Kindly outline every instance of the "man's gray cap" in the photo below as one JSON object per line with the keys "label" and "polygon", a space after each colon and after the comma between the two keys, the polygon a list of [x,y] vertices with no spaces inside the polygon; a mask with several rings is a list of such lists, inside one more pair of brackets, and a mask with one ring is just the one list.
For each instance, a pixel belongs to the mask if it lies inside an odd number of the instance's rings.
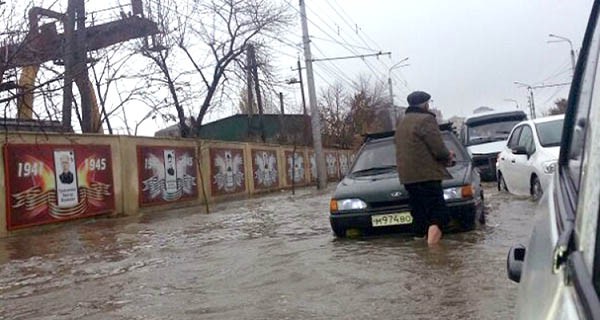
{"label": "man's gray cap", "polygon": [[429,94],[423,91],[414,91],[407,96],[407,101],[409,104],[409,106],[417,106],[429,101],[431,97]]}

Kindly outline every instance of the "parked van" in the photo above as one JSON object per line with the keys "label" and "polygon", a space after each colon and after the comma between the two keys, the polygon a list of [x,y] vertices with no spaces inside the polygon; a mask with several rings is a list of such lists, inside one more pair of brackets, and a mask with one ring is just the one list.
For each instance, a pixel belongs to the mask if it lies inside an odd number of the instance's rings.
{"label": "parked van", "polygon": [[510,249],[507,261],[508,277],[519,283],[516,319],[600,319],[600,235],[598,231],[600,206],[600,131],[597,125],[600,121],[600,66],[598,59],[600,52],[600,0],[595,0],[569,94],[568,107],[565,116],[558,164],[549,189],[542,198],[537,218],[528,245],[517,245]]}
{"label": "parked van", "polygon": [[516,124],[527,119],[526,114],[520,110],[513,110],[515,111],[479,113],[465,118],[460,134],[461,141],[467,148],[474,162],[475,167],[479,170],[482,180],[487,181],[496,181],[496,162],[498,153],[503,150],[506,145],[508,137],[511,131]]}

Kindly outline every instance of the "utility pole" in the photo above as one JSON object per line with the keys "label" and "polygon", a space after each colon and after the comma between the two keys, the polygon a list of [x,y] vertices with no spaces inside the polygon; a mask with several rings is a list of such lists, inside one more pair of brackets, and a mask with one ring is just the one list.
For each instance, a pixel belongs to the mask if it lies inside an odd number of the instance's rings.
{"label": "utility pole", "polygon": [[408,58],[408,57],[401,60],[392,66],[388,69],[388,82],[390,98],[390,108],[392,108],[392,112],[389,112],[391,118],[392,129],[395,130],[396,126],[397,119],[397,115],[396,108],[394,104],[394,101],[393,86],[391,74],[392,70],[399,67],[408,66],[408,64],[401,64],[410,58]]}
{"label": "utility pole", "polygon": [[284,116],[285,112],[284,107],[283,93],[281,92],[279,92],[280,106],[280,117],[279,115],[280,129],[281,141],[283,141],[283,138],[286,137],[286,131],[284,125]]}
{"label": "utility pole", "polygon": [[284,102],[283,97],[283,93],[281,92],[279,92],[280,104],[280,113],[283,119],[284,114],[285,116]]}
{"label": "utility pole", "polygon": [[259,114],[259,127],[261,139],[262,143],[266,141],[266,138],[264,130],[263,107],[262,98],[260,90],[260,85],[258,75],[258,68],[254,48],[252,45],[251,50],[251,66],[256,96],[257,105]]}
{"label": "utility pole", "polygon": [[574,77],[576,65],[575,50],[574,52],[573,46],[571,40],[565,37],[553,34],[549,34],[549,37],[560,39],[557,41],[547,41],[551,43],[554,42],[566,42],[569,44],[570,48],[570,54],[572,69],[572,76]]}
{"label": "utility pole", "polygon": [[304,140],[306,144],[304,145],[310,145],[310,139],[308,138],[310,134],[308,128],[309,122],[307,110],[306,105],[304,89],[304,85],[302,73],[302,69],[300,59],[297,62],[297,69],[292,69],[293,71],[297,70],[299,74],[299,80],[292,78],[286,83],[290,84],[294,84],[299,83],[301,90],[302,105],[303,111],[303,134]]}
{"label": "utility pole", "polygon": [[62,125],[64,131],[71,131],[73,94],[72,90],[73,84],[73,65],[72,52],[73,54],[74,32],[75,10],[74,2],[70,0],[68,4],[67,11],[64,18],[64,39],[65,39],[63,51],[63,58],[65,71],[64,76],[63,101],[62,110]]}
{"label": "utility pole", "polygon": [[301,97],[302,101],[303,113],[305,115],[307,115],[307,111],[306,106],[304,89],[303,82],[302,72],[301,63],[299,59],[297,62],[298,71],[299,75],[299,82],[301,89]]}
{"label": "utility pole", "polygon": [[252,76],[254,52],[254,47],[251,43],[247,45],[246,63],[246,67],[247,89],[247,96],[248,112],[248,116],[251,117],[253,113],[253,106],[254,102],[253,93],[253,83]]}
{"label": "utility pole", "polygon": [[532,87],[528,87],[529,95],[530,95],[529,100],[531,116],[531,119],[536,119],[536,114],[534,96],[533,89]]}
{"label": "utility pole", "polygon": [[514,81],[514,84],[520,85],[522,87],[526,87],[528,91],[529,95],[528,96],[531,119],[536,119],[536,114],[534,96],[534,90],[537,89],[555,87],[563,86],[572,84],[570,82],[544,85],[546,84],[534,86],[524,83],[516,81]]}
{"label": "utility pole", "polygon": [[514,84],[516,84],[526,88],[528,91],[528,104],[530,112],[530,119],[532,120],[536,118],[535,104],[534,99],[533,86],[532,86],[528,84],[516,81],[514,81]]}
{"label": "utility pole", "polygon": [[307,73],[309,100],[311,110],[311,114],[313,141],[315,156],[315,160],[317,168],[317,189],[325,189],[327,185],[327,180],[326,167],[322,143],[320,117],[317,105],[316,93],[312,63],[312,59],[305,4],[304,0],[299,0],[299,3],[301,15],[305,61]]}

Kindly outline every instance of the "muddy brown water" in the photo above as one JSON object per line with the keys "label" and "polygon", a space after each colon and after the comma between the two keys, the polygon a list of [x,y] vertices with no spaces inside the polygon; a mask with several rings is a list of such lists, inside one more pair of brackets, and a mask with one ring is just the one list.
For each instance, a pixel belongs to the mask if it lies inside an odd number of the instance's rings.
{"label": "muddy brown water", "polygon": [[294,196],[287,192],[249,200],[218,205],[210,216],[185,210],[177,212],[147,214],[143,217],[81,221],[39,232],[0,240],[0,319],[367,319],[511,319],[514,311],[517,285],[507,280],[505,266],[507,248],[516,243],[525,243],[532,226],[535,204],[528,200],[498,193],[491,183],[486,188],[487,225],[472,232],[444,236],[442,245],[434,249],[428,248],[423,241],[400,235],[389,235],[338,240],[330,232],[327,213],[330,192],[318,195],[313,189],[302,189]]}

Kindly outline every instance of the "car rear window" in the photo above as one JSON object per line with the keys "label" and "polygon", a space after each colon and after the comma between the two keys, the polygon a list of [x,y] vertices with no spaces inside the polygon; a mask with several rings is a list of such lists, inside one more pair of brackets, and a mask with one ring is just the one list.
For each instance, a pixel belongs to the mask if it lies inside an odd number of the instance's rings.
{"label": "car rear window", "polygon": [[[358,155],[352,168],[351,173],[362,171],[374,168],[382,168],[396,166],[396,159],[395,155],[396,149],[393,138],[379,141],[373,141],[366,144]],[[447,148],[455,153],[457,162],[461,162],[470,161],[462,146],[456,138],[452,137],[450,133],[443,133],[442,136],[445,144]]]}
{"label": "car rear window", "polygon": [[540,143],[543,147],[547,147],[560,146],[562,134],[563,125],[564,119],[560,119],[558,120],[550,121],[536,124],[536,128],[538,136]]}
{"label": "car rear window", "polygon": [[392,139],[387,139],[385,140],[367,143],[363,148],[357,157],[352,168],[351,173],[381,167],[396,166],[395,151],[395,146]]}

